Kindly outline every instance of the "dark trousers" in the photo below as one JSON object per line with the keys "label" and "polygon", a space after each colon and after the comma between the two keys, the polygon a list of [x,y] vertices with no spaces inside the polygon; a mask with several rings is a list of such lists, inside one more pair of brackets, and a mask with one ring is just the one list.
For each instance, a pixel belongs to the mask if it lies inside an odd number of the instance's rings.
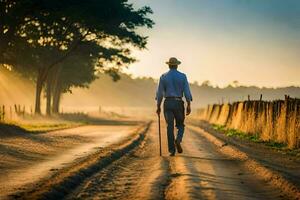
{"label": "dark trousers", "polygon": [[175,152],[175,146],[174,141],[175,143],[174,130],[174,120],[176,123],[176,127],[178,131],[176,138],[177,142],[181,142],[183,137],[184,131],[184,120],[185,116],[184,107],[184,103],[182,100],[170,99],[166,99],[163,106],[164,108],[164,115],[167,125],[168,146],[168,149],[170,153]]}

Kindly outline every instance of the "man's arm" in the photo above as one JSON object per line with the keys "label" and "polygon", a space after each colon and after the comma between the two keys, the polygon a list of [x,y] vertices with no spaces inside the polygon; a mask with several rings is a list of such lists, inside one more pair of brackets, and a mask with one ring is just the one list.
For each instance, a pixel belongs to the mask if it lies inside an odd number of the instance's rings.
{"label": "man's arm", "polygon": [[164,89],[163,91],[163,86],[162,77],[160,77],[160,78],[156,94],[157,108],[156,113],[159,115],[161,111],[161,104],[163,97]]}
{"label": "man's arm", "polygon": [[189,115],[191,112],[191,103],[192,102],[188,101],[187,102],[186,115]]}
{"label": "man's arm", "polygon": [[184,88],[184,94],[187,102],[186,115],[189,115],[191,112],[191,106],[192,96],[189,85],[188,81],[186,76],[185,75]]}

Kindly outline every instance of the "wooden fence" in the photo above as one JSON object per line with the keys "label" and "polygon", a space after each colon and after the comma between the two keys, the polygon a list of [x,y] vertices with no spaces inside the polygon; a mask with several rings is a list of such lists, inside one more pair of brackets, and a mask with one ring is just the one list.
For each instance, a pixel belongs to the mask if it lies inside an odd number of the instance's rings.
{"label": "wooden fence", "polygon": [[250,100],[242,102],[237,102],[230,104],[218,104],[210,105],[206,108],[201,110],[199,113],[201,119],[211,123],[221,125],[242,131],[248,134],[256,134],[264,141],[273,141],[287,144],[289,148],[300,148],[300,99],[290,98],[286,95],[285,100],[267,101],[257,100],[259,101],[252,101]]}
{"label": "wooden fence", "polygon": [[16,119],[16,118],[25,117],[25,115],[33,115],[33,111],[32,107],[26,107],[25,105],[15,104],[14,105],[8,106],[4,105],[0,105],[0,122],[10,121]]}

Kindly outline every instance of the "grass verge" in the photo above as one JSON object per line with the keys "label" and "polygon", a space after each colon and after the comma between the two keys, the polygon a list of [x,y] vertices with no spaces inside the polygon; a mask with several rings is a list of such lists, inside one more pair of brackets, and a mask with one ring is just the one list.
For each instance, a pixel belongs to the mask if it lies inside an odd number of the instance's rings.
{"label": "grass verge", "polygon": [[78,123],[37,123],[27,124],[14,123],[14,125],[21,127],[21,128],[26,130],[26,131],[34,133],[45,132],[58,130],[70,128],[77,127],[84,124]]}
{"label": "grass verge", "polygon": [[243,132],[235,129],[231,129],[227,128],[223,125],[213,124],[212,126],[214,130],[215,130],[219,131],[223,133],[227,136],[230,137],[234,137],[238,138],[243,139],[257,143],[261,143],[267,146],[277,150],[282,150],[286,152],[287,153],[294,155],[299,155],[300,151],[299,149],[289,149],[286,144],[269,140],[271,141],[265,141],[261,140],[258,133],[256,134],[252,134]]}
{"label": "grass verge", "polygon": [[238,130],[234,129],[229,129],[222,125],[212,124],[214,125],[212,125],[214,129],[220,131],[224,132],[225,135],[231,137],[236,137],[249,140],[255,142],[262,142],[259,137],[258,134],[248,134]]}

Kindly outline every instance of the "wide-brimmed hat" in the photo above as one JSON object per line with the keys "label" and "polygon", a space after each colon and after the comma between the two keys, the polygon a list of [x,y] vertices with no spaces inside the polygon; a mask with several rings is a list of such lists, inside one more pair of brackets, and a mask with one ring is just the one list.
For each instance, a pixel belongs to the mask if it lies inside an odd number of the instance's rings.
{"label": "wide-brimmed hat", "polygon": [[182,63],[178,60],[176,59],[178,58],[172,57],[169,59],[170,60],[166,62],[166,64],[174,66],[174,65],[178,65]]}

